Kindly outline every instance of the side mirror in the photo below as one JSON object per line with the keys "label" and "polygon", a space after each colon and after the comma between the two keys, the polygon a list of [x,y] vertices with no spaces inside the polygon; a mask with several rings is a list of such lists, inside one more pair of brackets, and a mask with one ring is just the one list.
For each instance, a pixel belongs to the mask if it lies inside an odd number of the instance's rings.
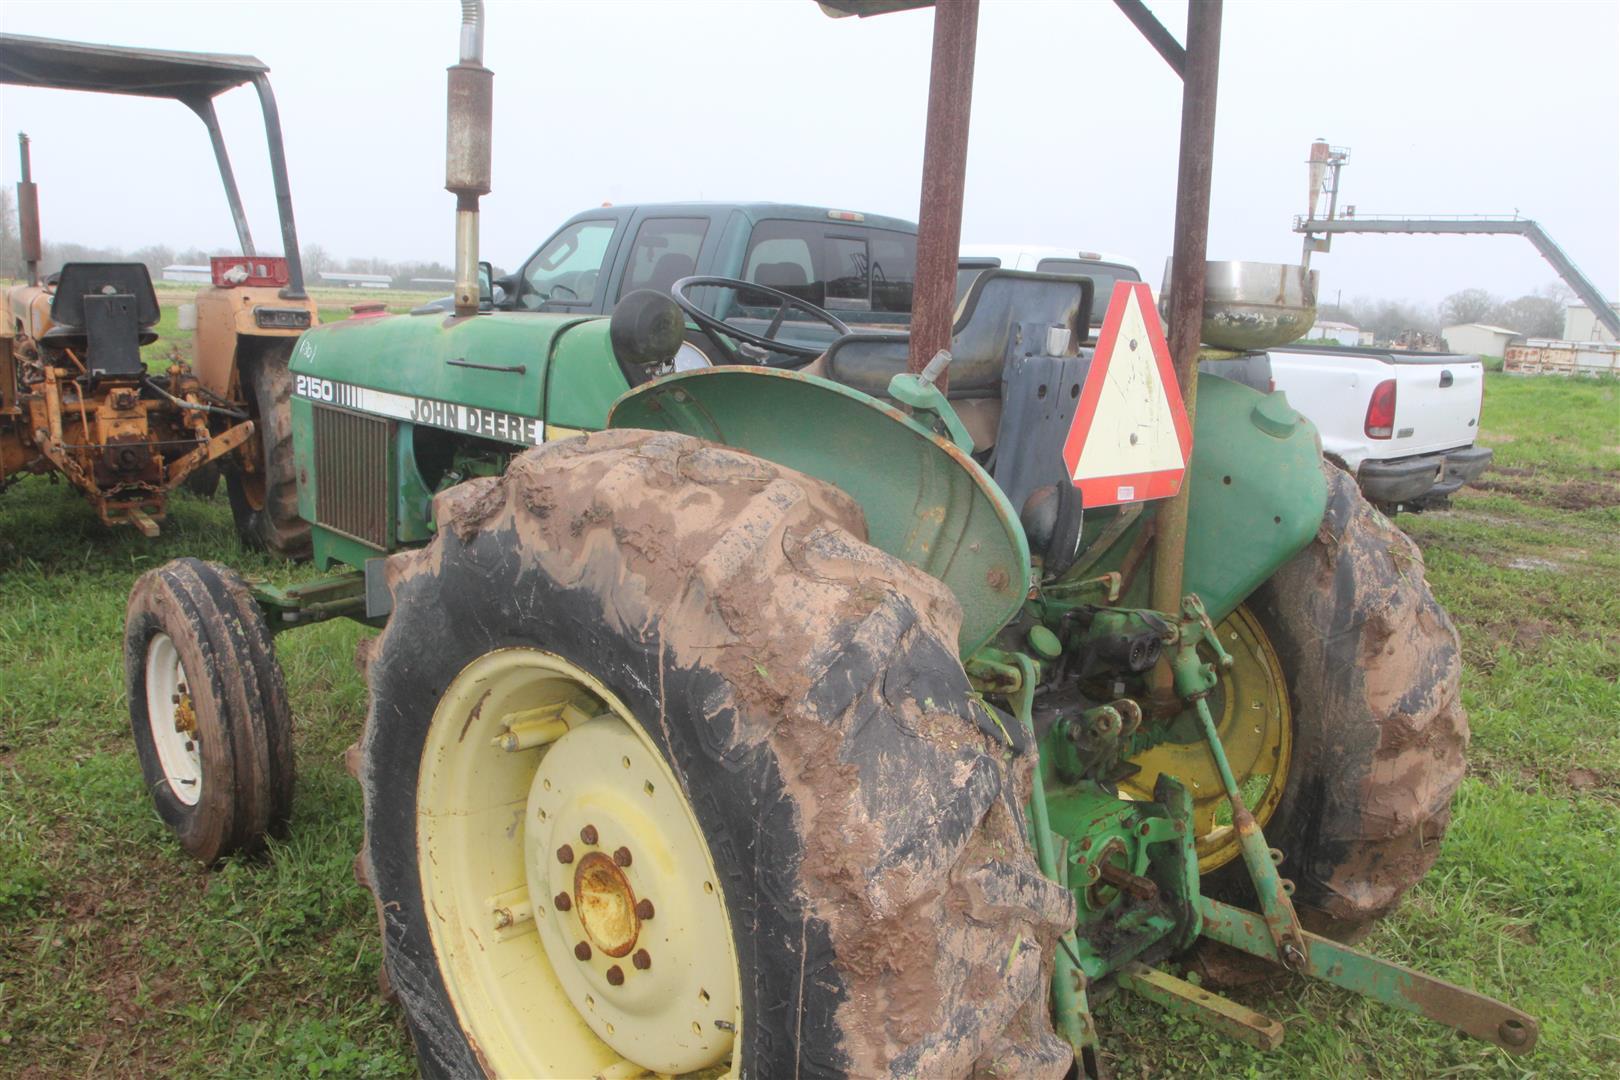
{"label": "side mirror", "polygon": [[493,308],[495,299],[493,279],[494,277],[492,264],[486,261],[479,261],[478,268],[479,310],[489,310]]}

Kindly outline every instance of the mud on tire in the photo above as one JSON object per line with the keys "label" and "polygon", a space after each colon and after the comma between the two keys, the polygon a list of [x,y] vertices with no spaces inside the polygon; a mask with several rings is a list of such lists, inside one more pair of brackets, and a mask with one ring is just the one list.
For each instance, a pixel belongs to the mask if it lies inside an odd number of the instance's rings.
{"label": "mud on tire", "polygon": [[277,339],[250,347],[246,340],[239,348],[239,376],[244,396],[249,399],[257,427],[255,437],[248,445],[258,447],[257,474],[251,478],[238,467],[226,472],[227,491],[237,531],[242,543],[294,561],[309,557],[311,549],[310,528],[298,513],[296,471],[294,466],[290,404],[292,377],[288,368],[294,339]]}
{"label": "mud on tire", "polygon": [[[1450,818],[1451,798],[1464,773],[1468,728],[1459,695],[1460,649],[1456,630],[1426,584],[1422,554],[1411,540],[1365,500],[1351,475],[1324,462],[1329,495],[1326,515],[1315,540],[1248,600],[1278,654],[1287,679],[1295,725],[1293,756],[1282,801],[1264,829],[1269,843],[1285,852],[1281,873],[1296,883],[1294,902],[1308,928],[1342,939],[1352,939],[1389,910],[1431,869]],[[1256,901],[1240,862],[1222,868],[1203,882],[1210,894],[1251,905]]]}
{"label": "mud on tire", "polygon": [[[258,849],[267,834],[282,830],[291,815],[294,773],[291,722],[283,680],[261,615],[241,577],[219,565],[185,557],[143,575],[133,588],[127,605],[124,642],[126,683],[134,740],[146,785],[160,816],[190,854],[210,864],[230,853]],[[157,716],[173,689],[172,707],[182,702],[191,713],[197,750],[196,772],[171,776],[159,747],[158,723],[172,722],[168,715]],[[160,674],[164,657],[177,666],[178,684],[149,695],[149,679]]]}
{"label": "mud on tire", "polygon": [[1073,898],[1040,875],[1024,836],[1032,757],[1013,758],[972,696],[954,647],[960,610],[941,584],[864,543],[865,521],[855,504],[835,488],[759,459],[668,433],[613,431],[551,444],[517,458],[503,479],[468,482],[439,498],[437,539],[425,549],[389,560],[394,612],[368,667],[372,698],[361,754],[367,836],[362,857],[383,918],[387,975],[406,1011],[424,1073],[476,1076],[483,1068],[450,998],[432,940],[418,865],[416,776],[439,694],[471,660],[503,646],[539,647],[589,671],[632,711],[682,785],[721,879],[741,972],[741,1028],[733,1062],[743,1076],[950,1075],[1063,1076],[1072,1055],[1050,1028],[1047,990],[1055,936],[1073,922]]}

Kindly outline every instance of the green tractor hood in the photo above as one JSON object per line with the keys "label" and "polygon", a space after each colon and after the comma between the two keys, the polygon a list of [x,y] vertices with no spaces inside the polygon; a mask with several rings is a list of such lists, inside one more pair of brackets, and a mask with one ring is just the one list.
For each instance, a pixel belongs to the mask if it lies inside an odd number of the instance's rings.
{"label": "green tractor hood", "polygon": [[[320,403],[503,442],[531,445],[544,441],[546,421],[572,427],[601,427],[612,402],[628,386],[612,357],[606,318],[532,313],[487,313],[468,318],[420,314],[351,319],[314,328],[301,337],[292,361],[294,400]],[[555,380],[563,380],[569,392],[548,411],[545,391]]]}

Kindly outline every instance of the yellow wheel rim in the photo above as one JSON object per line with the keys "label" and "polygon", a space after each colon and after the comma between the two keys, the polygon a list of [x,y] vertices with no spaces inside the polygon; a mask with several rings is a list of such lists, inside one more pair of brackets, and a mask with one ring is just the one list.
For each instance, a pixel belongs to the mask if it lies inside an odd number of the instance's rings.
{"label": "yellow wheel rim", "polygon": [[718,875],[692,808],[667,764],[627,707],[588,673],[557,656],[534,649],[502,649],[481,656],[462,670],[439,701],[424,749],[417,791],[418,863],[432,940],[451,1002],[486,1070],[497,1076],[632,1076],[724,1071],[741,1027],[739,966]]}
{"label": "yellow wheel rim", "polygon": [[[1245,607],[1239,607],[1215,628],[1221,642],[1233,658],[1233,669],[1224,675],[1209,703],[1227,756],[1246,803],[1263,828],[1273,814],[1285,790],[1292,745],[1293,726],[1286,682],[1277,656],[1258,621]],[[1221,782],[1194,718],[1185,713],[1176,723],[1176,737],[1131,759],[1142,770],[1119,785],[1123,793],[1135,799],[1150,799],[1158,776],[1165,773],[1181,782],[1191,794],[1200,873],[1208,873],[1238,856],[1240,849]]]}

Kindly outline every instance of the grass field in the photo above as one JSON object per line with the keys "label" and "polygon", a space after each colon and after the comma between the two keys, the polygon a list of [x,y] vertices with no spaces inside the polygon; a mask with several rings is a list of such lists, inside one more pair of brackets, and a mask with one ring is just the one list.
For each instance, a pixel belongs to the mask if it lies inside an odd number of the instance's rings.
{"label": "grass field", "polygon": [[[0,1076],[394,1076],[414,1069],[399,1016],[375,992],[379,952],[371,901],[350,874],[360,835],[360,795],[340,759],[361,726],[366,694],[351,661],[360,629],[331,623],[279,639],[298,729],[299,786],[293,835],[259,860],[234,861],[210,873],[191,864],[170,840],[145,797],[126,722],[120,642],[124,597],[136,574],[178,554],[202,555],[281,580],[302,574],[237,550],[224,501],[179,496],[159,541],[104,529],[66,487],[31,478],[0,496]],[[1450,511],[1400,519],[1424,547],[1433,588],[1458,621],[1467,659],[1463,690],[1474,730],[1470,774],[1457,796],[1454,823],[1434,872],[1366,942],[1379,953],[1512,1001],[1542,1019],[1542,1042],[1523,1060],[1336,991],[1289,981],[1242,992],[1242,999],[1287,1023],[1283,1048],[1263,1055],[1135,1001],[1113,999],[1099,1009],[1103,1039],[1119,1076],[1620,1076],[1620,504],[1620,385],[1490,375],[1481,437],[1497,451],[1496,467]]]}

